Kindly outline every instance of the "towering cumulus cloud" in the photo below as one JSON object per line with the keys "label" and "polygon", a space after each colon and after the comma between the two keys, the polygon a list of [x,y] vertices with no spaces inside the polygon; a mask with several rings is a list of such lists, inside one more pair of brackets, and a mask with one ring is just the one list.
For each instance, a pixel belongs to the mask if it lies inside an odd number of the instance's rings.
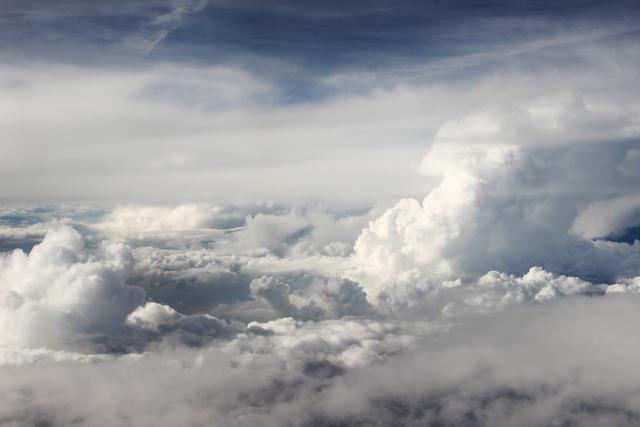
{"label": "towering cumulus cloud", "polygon": [[640,427],[640,175],[640,7],[630,0],[443,1],[182,0],[88,1],[1,0],[0,5],[0,427],[348,427],[352,426],[499,427]]}
{"label": "towering cumulus cloud", "polygon": [[[535,265],[557,274],[569,274],[592,280],[611,281],[618,276],[639,275],[640,246],[631,241],[624,242],[619,239],[635,227],[639,220],[636,187],[639,181],[637,171],[624,168],[625,164],[634,154],[637,144],[629,140],[639,136],[633,116],[620,114],[610,103],[590,104],[574,96],[563,95],[533,100],[513,112],[483,112],[442,125],[422,162],[422,172],[440,177],[440,183],[420,202],[414,199],[402,200],[367,227],[355,243],[355,258],[358,268],[354,276],[360,279],[369,293],[401,301],[410,297],[415,290],[429,290],[447,280],[472,279],[493,269],[519,275]],[[610,134],[600,136],[584,132],[582,128],[610,122]]]}

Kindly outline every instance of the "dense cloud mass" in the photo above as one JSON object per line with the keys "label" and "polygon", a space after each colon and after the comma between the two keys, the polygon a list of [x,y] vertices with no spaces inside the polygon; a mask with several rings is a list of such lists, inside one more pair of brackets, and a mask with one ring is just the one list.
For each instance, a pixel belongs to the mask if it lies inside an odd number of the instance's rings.
{"label": "dense cloud mass", "polygon": [[524,425],[634,426],[639,423],[635,335],[640,289],[640,242],[636,238],[639,217],[636,126],[618,117],[606,144],[594,140],[591,133],[578,134],[573,127],[606,120],[592,111],[570,112],[564,96],[532,101],[516,113],[475,113],[439,128],[422,161],[421,171],[439,180],[422,201],[406,198],[389,207],[347,208],[327,204],[218,206],[204,203],[172,206],[124,205],[113,208],[65,205],[47,207],[7,206],[2,210],[0,270],[0,369],[2,373],[0,421],[3,425],[171,426],[176,425],[381,425],[509,426]]}
{"label": "dense cloud mass", "polygon": [[133,260],[130,250],[125,245],[116,243],[103,245],[92,255],[84,253],[84,242],[80,234],[71,227],[59,227],[48,232],[42,242],[35,246],[28,255],[18,249],[2,257],[0,268],[2,288],[2,344],[6,346],[56,348],[71,345],[78,336],[111,332],[123,323],[128,313],[144,301],[144,293],[140,288],[126,285],[125,278]]}
{"label": "dense cloud mass", "polygon": [[[624,172],[620,167],[635,145],[611,142],[605,147],[577,143],[553,148],[522,145],[446,144],[435,141],[423,161],[426,172],[442,175],[442,181],[422,202],[412,199],[402,200],[366,228],[355,243],[355,256],[361,267],[354,274],[374,295],[384,291],[398,298],[420,285],[430,289],[445,280],[478,276],[492,270],[521,274],[535,264],[555,273],[575,275],[589,280],[612,281],[618,276],[637,276],[640,247],[631,240],[617,239],[636,226],[637,216],[636,204],[637,195],[630,184],[637,182],[637,174]],[[595,191],[585,193],[583,185],[610,189],[623,195],[599,194]],[[598,173],[590,173],[594,165]]]}
{"label": "dense cloud mass", "polygon": [[0,390],[3,395],[0,411],[5,425],[160,425],[302,425],[493,425],[497,426],[536,425],[637,426],[639,398],[637,384],[640,379],[635,356],[638,350],[636,341],[627,339],[638,320],[637,298],[607,298],[599,301],[592,298],[567,299],[544,305],[526,307],[460,323],[453,331],[437,330],[422,322],[403,327],[387,322],[353,320],[300,323],[290,319],[250,324],[248,331],[211,347],[196,349],[162,346],[146,354],[92,359],[74,354],[38,353],[23,354],[20,360],[5,362]]}
{"label": "dense cloud mass", "polygon": [[587,427],[640,425],[640,342],[636,339],[640,302],[640,101],[637,8],[630,2],[534,2],[368,2],[276,2],[183,0],[91,3],[68,0],[53,3],[8,0],[0,16],[0,427],[346,426]]}
{"label": "dense cloud mass", "polygon": [[[622,238],[638,225],[634,171],[621,167],[634,152],[634,144],[616,141],[604,146],[576,142],[566,145],[445,143],[435,139],[423,161],[425,171],[442,177],[422,202],[406,198],[390,208],[350,211],[319,205],[292,208],[276,205],[218,207],[206,204],[171,206],[124,206],[87,213],[87,207],[6,208],[3,214],[4,245],[16,247],[1,254],[0,419],[3,425],[171,426],[178,425],[264,426],[375,425],[515,426],[519,425],[634,426],[640,421],[635,331],[640,301],[639,240]],[[574,176],[588,176],[597,186],[617,188],[617,193],[583,192]],[[25,235],[36,240],[31,249],[21,247]],[[594,163],[601,166],[597,175],[588,173]]]}

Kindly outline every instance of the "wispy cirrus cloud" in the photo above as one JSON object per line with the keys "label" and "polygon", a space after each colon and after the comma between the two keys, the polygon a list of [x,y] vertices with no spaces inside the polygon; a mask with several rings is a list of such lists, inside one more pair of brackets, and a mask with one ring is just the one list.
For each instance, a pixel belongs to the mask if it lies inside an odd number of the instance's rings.
{"label": "wispy cirrus cloud", "polygon": [[124,42],[124,46],[133,48],[148,53],[152,51],[168,36],[182,25],[184,20],[188,15],[196,13],[200,11],[206,7],[208,0],[171,0],[168,5],[170,10],[150,18],[150,22],[136,34],[131,37],[127,37]]}

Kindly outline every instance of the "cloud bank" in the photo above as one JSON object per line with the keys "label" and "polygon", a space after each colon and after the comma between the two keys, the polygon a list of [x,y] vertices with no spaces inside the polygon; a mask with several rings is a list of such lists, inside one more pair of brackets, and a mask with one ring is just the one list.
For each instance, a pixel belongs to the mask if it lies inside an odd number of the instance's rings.
{"label": "cloud bank", "polygon": [[[223,345],[201,349],[162,348],[144,355],[102,359],[90,362],[68,356],[57,363],[52,355],[33,359],[32,363],[5,365],[3,372],[1,415],[6,425],[78,423],[84,425],[208,425],[212,422],[230,426],[267,425],[455,425],[546,425],[558,423],[572,425],[636,425],[639,416],[635,340],[624,339],[637,321],[637,298],[608,298],[601,300],[579,298],[533,307],[525,307],[465,323],[453,332],[431,331],[422,324],[413,325],[412,334],[385,323],[366,321],[330,321],[302,324],[289,319],[251,326],[254,332],[241,334]],[[499,326],[510,325],[508,334]],[[68,405],[80,399],[83,405]],[[76,380],[70,385],[69,374]]]}
{"label": "cloud bank", "polygon": [[[636,328],[640,311],[640,105],[636,9],[630,6],[564,5],[469,5],[464,1],[441,5],[413,2],[332,4],[184,1],[84,4],[66,0],[49,7],[40,2],[8,3],[0,23],[0,294],[0,426],[514,426],[635,426],[640,424]],[[49,35],[42,49],[30,45],[42,40],[36,27]]]}

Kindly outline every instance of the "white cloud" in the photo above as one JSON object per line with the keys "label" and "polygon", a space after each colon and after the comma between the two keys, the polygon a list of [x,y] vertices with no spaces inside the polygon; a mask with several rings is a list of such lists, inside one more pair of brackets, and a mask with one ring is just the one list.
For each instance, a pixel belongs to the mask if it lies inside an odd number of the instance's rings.
{"label": "white cloud", "polygon": [[222,209],[205,205],[187,204],[173,207],[153,206],[119,206],[112,210],[96,227],[116,235],[142,238],[146,236],[161,235],[165,233],[182,232],[215,227],[217,215]]}
{"label": "white cloud", "polygon": [[140,31],[140,35],[125,40],[125,45],[137,49],[147,52],[151,52],[160,43],[172,32],[181,26],[182,22],[188,14],[196,13],[204,8],[208,2],[207,0],[171,0],[169,3],[170,11],[154,17],[148,27]]}
{"label": "white cloud", "polygon": [[571,231],[587,239],[604,238],[609,237],[613,238],[617,237],[629,228],[640,225],[640,193],[634,193],[621,196],[609,200],[597,201],[592,203],[580,212],[576,218]]}
{"label": "white cloud", "polygon": [[124,245],[116,243],[101,245],[94,254],[86,253],[83,239],[74,229],[67,226],[60,226],[48,231],[43,241],[27,255],[19,249],[0,257],[0,275],[1,303],[0,322],[3,332],[0,338],[3,346],[64,348],[93,335],[115,333],[123,325],[127,315],[143,302],[145,293],[142,289],[124,284],[133,260],[130,250]]}
{"label": "white cloud", "polygon": [[127,322],[145,328],[158,329],[159,326],[164,325],[173,324],[186,317],[168,306],[152,302],[148,302],[143,306],[139,307],[128,315]]}
{"label": "white cloud", "polygon": [[636,102],[620,105],[615,100],[605,95],[569,90],[546,93],[528,100],[519,100],[510,105],[500,106],[489,106],[480,111],[462,119],[446,122],[438,131],[436,137],[439,143],[456,144],[528,144],[549,145],[602,142],[604,140],[623,140],[629,138],[637,138],[640,134],[640,123],[637,118],[638,106]]}
{"label": "white cloud", "polygon": [[[380,293],[403,302],[416,290],[430,289],[445,280],[476,278],[490,270],[520,274],[537,265],[555,273],[573,275],[590,279],[611,281],[617,276],[634,276],[638,274],[636,263],[640,254],[640,245],[594,242],[582,238],[604,237],[608,233],[615,235],[636,224],[637,177],[621,167],[635,146],[613,132],[605,143],[595,143],[589,131],[582,136],[575,134],[575,116],[584,116],[579,110],[567,115],[563,103],[559,109],[543,108],[535,100],[524,106],[529,110],[542,109],[537,115],[520,116],[516,121],[512,115],[496,116],[493,123],[465,119],[443,125],[422,161],[422,172],[441,177],[441,181],[423,200],[405,199],[389,209],[365,229],[355,243],[354,270],[348,274],[362,284],[371,299]],[[601,202],[602,197],[620,195],[609,202]],[[544,138],[547,131],[553,138]]]}

